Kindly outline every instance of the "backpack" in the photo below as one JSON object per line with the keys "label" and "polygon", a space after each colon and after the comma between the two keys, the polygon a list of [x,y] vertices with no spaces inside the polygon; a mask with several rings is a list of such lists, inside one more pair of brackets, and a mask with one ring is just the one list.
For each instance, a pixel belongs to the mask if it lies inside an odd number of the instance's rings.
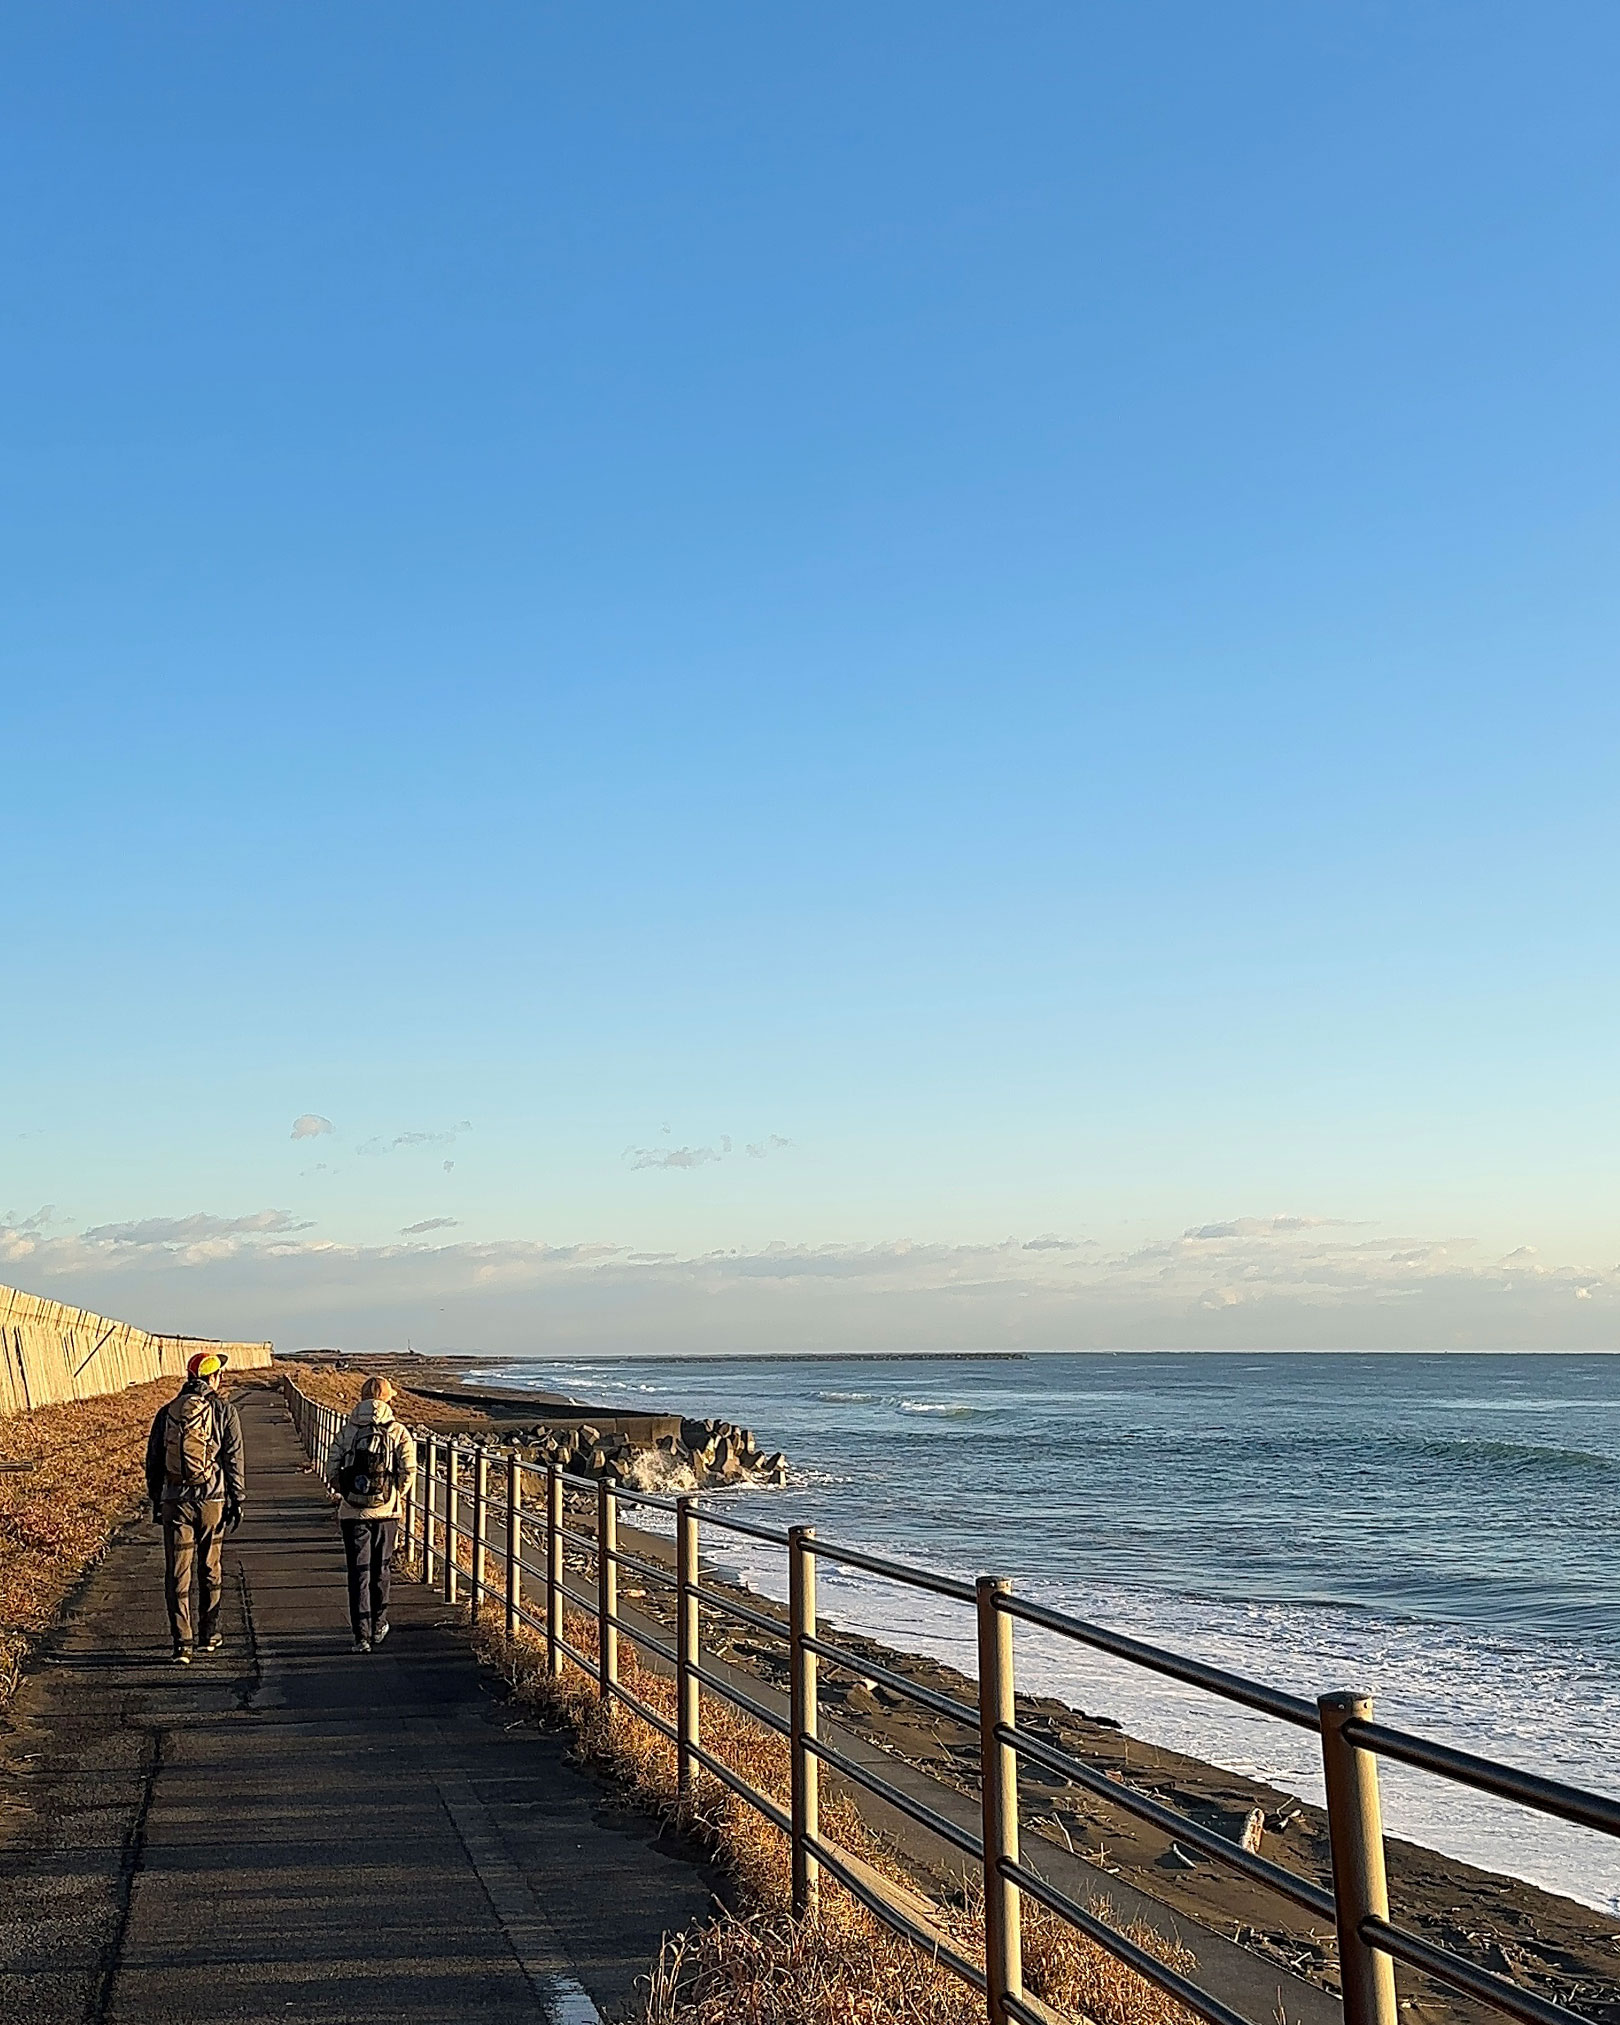
{"label": "backpack", "polygon": [[388,1425],[372,1423],[358,1431],[353,1447],[339,1469],[338,1480],[345,1500],[360,1509],[385,1504],[395,1492],[393,1444],[390,1439]]}
{"label": "backpack", "polygon": [[211,1487],[219,1454],[218,1428],[213,1399],[207,1392],[186,1388],[170,1403],[166,1411],[164,1437],[164,1464],[166,1484],[180,1490],[205,1491]]}

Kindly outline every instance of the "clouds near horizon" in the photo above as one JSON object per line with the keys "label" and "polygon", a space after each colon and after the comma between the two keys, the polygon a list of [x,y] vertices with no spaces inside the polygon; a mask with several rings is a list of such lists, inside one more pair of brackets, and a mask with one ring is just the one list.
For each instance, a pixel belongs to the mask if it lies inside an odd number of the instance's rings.
{"label": "clouds near horizon", "polygon": [[52,1233],[40,1215],[0,1223],[0,1272],[23,1287],[161,1328],[382,1348],[399,1341],[487,1350],[830,1348],[1611,1348],[1620,1324],[1620,1272],[1546,1263],[1529,1245],[1485,1257],[1471,1237],[1373,1233],[1366,1225],[1293,1215],[1213,1221],[1125,1249],[1052,1233],[979,1242],[918,1241],[741,1247],[653,1254],[611,1241],[555,1244],[533,1239],[422,1241],[457,1227],[453,1217],[425,1218],[400,1230],[400,1242],[361,1245],[318,1237],[286,1211],[269,1209],[231,1217],[198,1212]]}

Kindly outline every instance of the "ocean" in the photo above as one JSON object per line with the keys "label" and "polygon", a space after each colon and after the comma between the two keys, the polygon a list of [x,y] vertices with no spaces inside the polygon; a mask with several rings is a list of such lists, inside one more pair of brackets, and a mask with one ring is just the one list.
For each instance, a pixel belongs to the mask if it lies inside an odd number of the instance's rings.
{"label": "ocean", "polygon": [[[1306,1695],[1344,1687],[1374,1692],[1383,1718],[1491,1756],[1613,1794],[1620,1723],[1620,1357],[1594,1355],[1086,1354],[1002,1358],[754,1357],[541,1360],[497,1375],[601,1404],[722,1416],[755,1428],[762,1447],[786,1449],[792,1469],[786,1489],[722,1494],[770,1523],[815,1522],[822,1536],[956,1575],[1005,1574],[1023,1592],[1078,1615]],[[1035,1631],[1019,1633],[1019,1685],[1116,1718],[1131,1732],[1320,1800],[1314,1738]],[[1389,1831],[1620,1914],[1620,1844],[1388,1763],[1381,1770]],[[823,1616],[974,1671],[970,1612],[822,1563]],[[762,1592],[784,1595],[781,1556],[710,1529],[715,1560]]]}

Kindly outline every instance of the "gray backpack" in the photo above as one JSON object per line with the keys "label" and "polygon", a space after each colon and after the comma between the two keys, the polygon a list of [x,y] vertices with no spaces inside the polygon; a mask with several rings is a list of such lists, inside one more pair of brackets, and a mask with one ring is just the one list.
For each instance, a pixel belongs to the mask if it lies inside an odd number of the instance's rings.
{"label": "gray backpack", "polygon": [[206,1392],[186,1389],[166,1409],[164,1436],[164,1464],[166,1485],[182,1490],[201,1491],[209,1488],[219,1453],[217,1421],[212,1398]]}

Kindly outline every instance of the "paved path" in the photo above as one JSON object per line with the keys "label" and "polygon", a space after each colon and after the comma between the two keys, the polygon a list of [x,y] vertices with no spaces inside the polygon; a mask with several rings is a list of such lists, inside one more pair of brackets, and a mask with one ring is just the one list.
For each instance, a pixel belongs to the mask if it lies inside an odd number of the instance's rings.
{"label": "paved path", "polygon": [[412,1583],[396,1586],[393,1637],[369,1659],[349,1651],[341,1548],[330,1505],[308,1471],[278,1396],[250,1389],[240,1396],[250,1467],[248,1518],[226,1551],[225,1653],[184,1670],[169,1664],[157,1528],[131,1528],[93,1574],[47,1662],[27,1682],[0,1750],[0,2017],[42,2025],[213,2025],[213,2021],[526,2020],[578,2025],[636,2010],[635,1985],[670,1932],[709,1908],[713,1878],[564,1757],[561,1740],[532,1728],[487,1691],[441,1603]]}

